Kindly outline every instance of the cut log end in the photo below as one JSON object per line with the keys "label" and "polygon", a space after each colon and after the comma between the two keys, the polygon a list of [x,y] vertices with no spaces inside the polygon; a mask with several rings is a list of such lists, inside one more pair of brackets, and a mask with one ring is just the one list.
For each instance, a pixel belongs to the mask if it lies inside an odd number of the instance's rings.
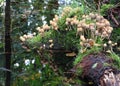
{"label": "cut log end", "polygon": [[100,54],[92,54],[85,57],[84,57],[82,61],[78,63],[75,67],[76,70],[81,67],[82,69],[82,78],[88,82],[91,82],[92,81],[94,85],[92,86],[120,86],[120,71],[112,66],[113,60],[109,58],[104,54],[102,53],[98,53]]}
{"label": "cut log end", "polygon": [[112,69],[107,69],[109,70],[105,70],[103,75],[100,79],[100,86],[120,86],[120,73],[116,74],[114,73]]}

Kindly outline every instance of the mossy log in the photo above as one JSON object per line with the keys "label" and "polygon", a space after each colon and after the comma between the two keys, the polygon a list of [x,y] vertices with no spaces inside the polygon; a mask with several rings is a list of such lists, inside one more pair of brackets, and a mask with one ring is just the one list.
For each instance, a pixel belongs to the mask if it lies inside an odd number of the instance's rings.
{"label": "mossy log", "polygon": [[88,83],[88,82],[92,82],[92,85],[88,84],[87,86],[120,86],[120,71],[118,69],[114,68],[112,64],[113,64],[114,61],[110,58],[105,55],[106,54],[100,53],[98,54],[92,54],[87,56],[82,59],[82,61],[77,64],[73,69],[77,71],[77,69],[81,68],[82,69],[82,73],[80,74],[80,78],[81,76],[83,80]]}

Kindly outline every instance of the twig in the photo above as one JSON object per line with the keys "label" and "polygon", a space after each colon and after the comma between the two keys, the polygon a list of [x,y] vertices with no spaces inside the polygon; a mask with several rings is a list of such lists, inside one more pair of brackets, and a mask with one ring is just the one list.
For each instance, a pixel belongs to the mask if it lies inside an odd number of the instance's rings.
{"label": "twig", "polygon": [[111,11],[110,15],[112,19],[115,23],[117,25],[119,25],[118,21],[116,20]]}
{"label": "twig", "polygon": [[92,7],[94,6],[92,6],[85,0],[84,1],[84,2],[89,8],[96,9]]}

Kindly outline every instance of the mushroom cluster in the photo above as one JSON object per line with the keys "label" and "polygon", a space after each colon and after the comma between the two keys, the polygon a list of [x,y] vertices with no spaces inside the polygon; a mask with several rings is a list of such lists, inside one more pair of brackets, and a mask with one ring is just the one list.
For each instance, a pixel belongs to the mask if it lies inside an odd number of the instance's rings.
{"label": "mushroom cluster", "polygon": [[[86,49],[87,47],[98,46],[103,46],[102,44],[98,44],[97,41],[98,36],[100,38],[102,39],[100,40],[104,40],[105,38],[109,39],[110,36],[113,29],[110,25],[109,21],[102,16],[98,14],[91,13],[88,15],[83,15],[82,17],[82,21],[81,19],[78,23],[77,21],[77,32],[76,34],[80,36],[80,46],[82,46]],[[68,23],[68,20],[67,21]]]}
{"label": "mushroom cluster", "polygon": [[32,38],[36,35],[35,31],[34,33],[26,34],[25,34],[22,36],[20,36],[20,40],[23,42],[24,42],[28,39]]}
{"label": "mushroom cluster", "polygon": [[57,26],[58,19],[59,19],[57,15],[54,15],[56,16],[52,19],[54,20],[50,20],[50,23],[52,27],[54,30],[58,30],[58,24]]}
{"label": "mushroom cluster", "polygon": [[66,18],[66,25],[77,25],[79,21],[77,20],[77,16],[72,17],[74,18]]}
{"label": "mushroom cluster", "polygon": [[54,46],[53,39],[49,39],[49,43],[50,43],[49,47],[52,48]]}
{"label": "mushroom cluster", "polygon": [[50,25],[49,27],[46,23],[46,25],[44,25],[41,27],[37,27],[36,29],[42,37],[43,35],[44,37],[44,32],[50,30]]}
{"label": "mushroom cluster", "polygon": [[[61,17],[65,17],[65,21],[63,24],[65,24],[65,26],[64,30],[71,30],[69,29],[73,28],[75,32],[75,28],[76,30],[76,35],[80,37],[80,45],[82,49],[81,49],[83,53],[83,49],[85,52],[88,47],[90,48],[94,46],[98,46],[105,47],[109,45],[114,46],[117,44],[115,43],[110,43],[112,44],[108,43],[98,43],[98,39],[99,37],[102,41],[103,40],[107,38],[108,40],[110,36],[113,29],[110,25],[110,22],[102,16],[96,13],[90,13],[87,15],[83,15],[80,17],[79,15],[75,15],[72,17],[73,16],[68,16],[66,15],[70,13],[70,10],[74,10],[70,7],[65,7],[62,12],[61,16],[55,15],[53,19],[51,20],[50,21],[50,26],[49,26],[46,24],[40,27],[38,27],[35,29],[39,32],[40,36],[44,37],[44,33],[50,30],[50,29],[53,30],[58,30],[59,26],[60,28],[59,24],[58,24],[61,19],[64,19],[64,18]],[[20,40],[24,41],[29,38],[31,38],[35,35],[24,35],[20,37]],[[48,42],[50,43],[50,47],[54,47],[52,46],[54,45],[52,41],[54,40],[49,40]],[[77,8],[75,9],[78,11],[81,9]]]}
{"label": "mushroom cluster", "polygon": [[77,27],[77,33],[81,33],[83,31],[87,30],[91,33],[92,38],[93,36],[92,35],[99,36],[103,38],[109,38],[110,35],[113,29],[110,25],[109,21],[102,16],[98,14],[89,13],[91,14],[87,15],[83,15],[82,18],[83,18],[79,23]]}
{"label": "mushroom cluster", "polygon": [[71,12],[72,8],[69,6],[65,7],[64,7],[62,12],[61,17],[65,16]]}

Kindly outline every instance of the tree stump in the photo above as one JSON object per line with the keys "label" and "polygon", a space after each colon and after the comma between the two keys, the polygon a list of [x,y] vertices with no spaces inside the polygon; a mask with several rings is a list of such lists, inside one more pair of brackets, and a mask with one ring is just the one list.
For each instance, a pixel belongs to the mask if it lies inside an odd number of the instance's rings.
{"label": "tree stump", "polygon": [[[102,53],[97,53],[99,54],[91,54],[83,58],[82,61],[77,64],[73,69],[76,70],[80,68],[82,69],[82,74],[80,74],[80,78],[81,76],[82,78],[85,82],[91,82],[94,84],[91,86],[120,86],[120,71],[117,69],[113,67],[112,63],[114,62],[111,58],[106,56],[106,55]],[[89,84],[88,86],[90,86]]]}

